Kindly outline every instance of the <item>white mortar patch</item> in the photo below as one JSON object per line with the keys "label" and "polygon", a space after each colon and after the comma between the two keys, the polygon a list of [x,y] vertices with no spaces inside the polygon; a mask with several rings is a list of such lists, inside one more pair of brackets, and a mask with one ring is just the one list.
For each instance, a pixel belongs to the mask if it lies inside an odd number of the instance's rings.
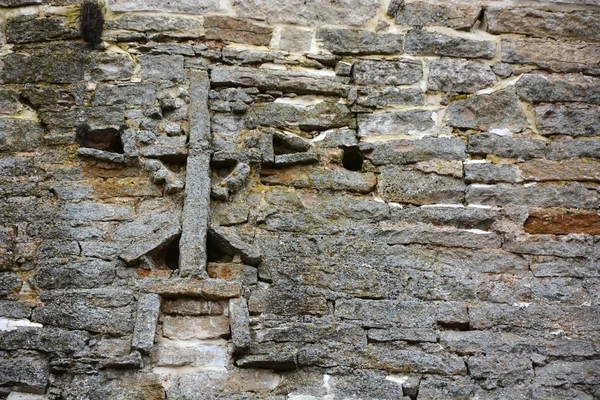
{"label": "white mortar patch", "polygon": [[40,328],[44,326],[39,323],[34,323],[27,319],[20,319],[0,318],[0,331],[11,331],[19,328],[20,327],[31,327]]}

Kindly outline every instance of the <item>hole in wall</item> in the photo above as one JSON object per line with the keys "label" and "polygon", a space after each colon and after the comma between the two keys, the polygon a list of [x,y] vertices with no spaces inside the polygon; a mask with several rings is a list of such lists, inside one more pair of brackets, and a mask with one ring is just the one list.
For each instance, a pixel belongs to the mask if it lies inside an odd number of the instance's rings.
{"label": "hole in wall", "polygon": [[343,148],[342,163],[343,167],[348,170],[353,171],[360,171],[363,166],[364,157],[360,150],[358,146],[347,147]]}
{"label": "hole in wall", "polygon": [[77,126],[76,137],[81,147],[90,148],[121,154],[125,153],[122,145],[120,130],[113,127],[109,127],[92,129],[88,125],[84,125]]}
{"label": "hole in wall", "polygon": [[156,265],[156,268],[164,270],[177,270],[179,267],[179,260],[180,254],[179,247],[180,241],[179,237],[178,237],[160,249],[153,257],[154,264]]}
{"label": "hole in wall", "polygon": [[231,262],[233,259],[218,241],[213,238],[209,232],[207,239],[207,245],[206,247],[207,261],[217,263]]}

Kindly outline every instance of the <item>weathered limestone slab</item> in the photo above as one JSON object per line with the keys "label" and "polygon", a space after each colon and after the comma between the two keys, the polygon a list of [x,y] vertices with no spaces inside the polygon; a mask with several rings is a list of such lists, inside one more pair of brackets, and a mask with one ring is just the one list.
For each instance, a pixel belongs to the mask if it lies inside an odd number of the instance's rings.
{"label": "weathered limestone slab", "polygon": [[284,26],[281,31],[280,38],[277,48],[283,50],[293,52],[306,52],[310,50],[312,44],[313,32],[312,30],[303,29],[294,27]]}
{"label": "weathered limestone slab", "polygon": [[440,160],[462,160],[466,158],[466,147],[463,141],[458,138],[447,138],[425,137],[419,140],[399,140],[368,144],[362,144],[361,148],[365,154],[366,158],[372,161],[374,165],[399,164],[408,164],[437,159]]}
{"label": "weathered limestone slab", "polygon": [[262,90],[276,90],[292,92],[300,94],[318,94],[340,96],[345,96],[349,90],[347,86],[332,77],[316,76],[305,72],[293,71],[256,69],[244,67],[214,67],[211,72],[211,85],[217,87],[227,86],[240,87],[255,87]]}
{"label": "weathered limestone slab", "polygon": [[199,315],[222,315],[224,310],[224,305],[220,302],[206,301],[202,300],[181,298],[182,299],[167,300],[163,301],[161,309],[163,313],[173,315],[188,315],[192,316]]}
{"label": "weathered limestone slab", "polygon": [[282,170],[278,169],[261,171],[261,181],[265,184],[290,186],[298,188],[312,188],[322,190],[344,190],[352,192],[365,193],[369,193],[375,188],[377,181],[376,176],[372,173],[361,173],[342,169],[336,170],[332,170],[319,167],[297,167],[290,169]]}
{"label": "weathered limestone slab", "polygon": [[0,151],[5,152],[30,151],[43,142],[43,129],[39,122],[31,120],[26,120],[7,118],[0,118]]}
{"label": "weathered limestone slab", "polygon": [[46,361],[43,357],[35,355],[23,355],[25,356],[12,358],[4,357],[0,360],[0,385],[5,386],[13,386],[18,388],[22,388],[30,392],[39,393],[44,393],[46,387],[48,383],[49,375],[48,365]]}
{"label": "weathered limestone slab", "polygon": [[479,15],[481,7],[476,5],[468,5],[444,3],[438,4],[433,4],[421,1],[416,1],[402,5],[396,14],[396,22],[398,25],[423,26],[444,26],[459,30],[467,30],[473,26]]}
{"label": "weathered limestone slab", "polygon": [[558,162],[554,161],[540,159],[527,161],[518,165],[523,180],[528,181],[587,181],[600,182],[600,163],[596,161],[572,160],[566,160]]}
{"label": "weathered limestone slab", "polygon": [[413,171],[405,171],[395,166],[384,168],[379,178],[378,191],[386,201],[415,204],[456,203],[461,204],[464,200],[466,186],[461,180],[449,177]]}
{"label": "weathered limestone slab", "polygon": [[451,322],[468,322],[468,318],[466,305],[456,302],[433,302],[382,300],[351,299],[336,302],[336,315],[345,320],[352,321],[357,321],[364,326],[382,328],[401,323],[404,328],[420,328],[435,327],[439,324],[443,324]]}
{"label": "weathered limestone slab", "polygon": [[512,132],[519,132],[525,128],[527,122],[525,114],[516,95],[510,90],[504,90],[488,95],[482,95],[471,97],[467,99],[454,101],[448,108],[445,119],[450,126],[463,129],[491,130],[496,129],[507,129]]}
{"label": "weathered limestone slab", "polygon": [[261,20],[266,20],[270,23],[282,22],[300,25],[317,25],[332,24],[356,26],[360,26],[375,16],[380,3],[376,0],[344,0],[337,2],[314,2],[308,3],[301,0],[233,0],[233,4],[239,16]]}
{"label": "weathered limestone slab", "polygon": [[64,44],[49,44],[42,46],[33,46],[29,48],[27,54],[14,52],[6,55],[2,59],[4,66],[0,72],[0,80],[4,83],[34,83],[41,82],[62,84],[73,83],[83,80],[84,76],[84,58],[83,45],[71,43]]}
{"label": "weathered limestone slab", "polygon": [[470,376],[483,381],[482,386],[487,389],[499,387],[512,387],[521,383],[527,383],[534,377],[534,373],[531,361],[529,357],[510,355],[487,355],[485,356],[478,356],[470,357],[467,361]]}
{"label": "weathered limestone slab", "polygon": [[526,74],[521,77],[516,85],[517,94],[522,98],[533,103],[547,102],[551,103],[560,102],[581,102],[593,104],[600,104],[600,79],[577,74],[556,75]]}
{"label": "weathered limestone slab", "polygon": [[565,384],[584,384],[597,385],[600,381],[597,372],[600,367],[600,363],[596,360],[586,360],[577,362],[561,361],[553,362],[543,367],[536,368],[536,376],[535,380],[540,383],[551,386],[557,386]]}
{"label": "weathered limestone slab", "polygon": [[494,73],[489,65],[482,63],[457,59],[441,59],[429,63],[429,70],[428,85],[430,90],[461,93],[474,93],[480,90],[493,86],[497,80],[496,74]]}
{"label": "weathered limestone slab", "polygon": [[502,40],[502,61],[508,63],[537,64],[540,68],[555,72],[571,73],[580,72],[591,75],[600,75],[600,67],[597,62],[600,58],[600,44],[595,43],[575,42],[564,42],[547,39],[536,39],[532,38],[522,39],[510,39],[506,38]]}
{"label": "weathered limestone slab", "polygon": [[447,354],[431,354],[413,349],[409,350],[398,350],[389,347],[384,344],[370,344],[367,349],[368,365],[375,368],[388,369],[395,372],[406,373],[426,373],[448,375],[466,375],[467,369],[463,360],[459,356]]}
{"label": "weathered limestone slab", "polygon": [[8,19],[6,26],[6,39],[7,43],[15,43],[19,44],[58,40],[64,40],[75,39],[79,37],[79,31],[73,26],[66,26],[66,17],[49,14],[45,15],[34,15],[21,15]]}
{"label": "weathered limestone slab", "polygon": [[422,66],[420,62],[409,60],[376,60],[364,59],[355,62],[352,72],[355,83],[361,85],[405,85],[417,82],[422,78]]}
{"label": "weathered limestone slab", "polygon": [[547,144],[542,140],[531,138],[508,136],[502,136],[490,133],[481,133],[473,135],[469,135],[467,151],[472,154],[492,154],[506,158],[520,158],[525,159],[545,157]]}
{"label": "weathered limestone slab", "polygon": [[237,282],[229,282],[221,280],[205,279],[201,280],[192,278],[190,279],[172,279],[167,280],[163,279],[145,279],[139,283],[139,287],[146,292],[159,294],[164,298],[176,298],[180,297],[195,298],[202,298],[208,300],[220,300],[239,297],[240,291],[240,284]]}
{"label": "weathered limestone slab", "polygon": [[108,6],[111,11],[118,12],[145,11],[157,11],[196,14],[203,14],[216,11],[219,9],[219,0],[178,0],[166,2],[161,0],[108,0]]}
{"label": "weathered limestone slab", "polygon": [[273,29],[269,27],[264,27],[239,19],[222,16],[208,16],[204,18],[205,36],[207,39],[241,43],[260,46],[270,44]]}
{"label": "weathered limestone slab", "polygon": [[87,288],[101,287],[110,284],[115,279],[117,263],[113,261],[106,261],[91,257],[66,263],[62,263],[59,258],[50,258],[41,263],[34,278],[35,283],[39,288],[48,289]]}
{"label": "weathered limestone slab", "polygon": [[392,135],[415,135],[432,133],[435,128],[435,122],[433,118],[435,114],[434,110],[412,109],[414,110],[384,112],[368,114],[359,114],[357,118],[358,132],[359,137],[381,136]]}
{"label": "weathered limestone slab", "polygon": [[494,57],[496,46],[495,42],[474,40],[465,38],[448,36],[440,33],[421,30],[410,30],[405,37],[405,52],[409,54],[432,55],[467,58],[483,58],[490,59]]}
{"label": "weathered limestone slab", "polygon": [[145,294],[138,300],[136,320],[132,340],[132,347],[142,352],[147,353],[152,349],[157,324],[160,311],[160,296],[153,294]]}
{"label": "weathered limestone slab", "polygon": [[334,54],[347,55],[376,54],[399,54],[403,53],[404,36],[399,34],[387,33],[376,33],[371,31],[347,29],[325,28],[320,28],[316,34],[317,41],[321,43],[322,47]]}
{"label": "weathered limestone slab", "polygon": [[182,217],[183,224],[180,242],[180,262],[179,266],[182,276],[206,276],[206,239],[208,224],[211,187],[210,170],[210,142],[211,138],[210,123],[210,114],[208,108],[208,95],[210,84],[207,71],[191,70],[190,75],[191,79],[190,88],[191,99],[190,106],[190,132],[189,143],[190,153],[187,160],[185,198],[184,207]]}
{"label": "weathered limestone slab", "polygon": [[425,97],[422,91],[418,89],[402,89],[394,87],[387,87],[377,88],[365,87],[358,90],[358,96],[356,100],[357,105],[365,107],[375,107],[382,108],[394,105],[417,106],[425,104]]}
{"label": "weathered limestone slab", "polygon": [[165,316],[163,320],[162,330],[163,336],[175,340],[206,339],[217,339],[229,335],[229,319],[224,316],[204,316],[200,317],[182,316]]}
{"label": "weathered limestone slab", "polygon": [[490,183],[503,182],[514,183],[520,180],[519,170],[516,165],[508,164],[475,163],[477,164],[464,164],[464,178],[466,183]]}
{"label": "weathered limestone slab", "polygon": [[559,38],[563,37],[594,41],[600,40],[600,12],[593,10],[576,10],[567,12],[561,11],[551,11],[526,7],[492,7],[487,8],[485,13],[488,21],[488,31],[495,33],[516,33],[540,37]]}
{"label": "weathered limestone slab", "polygon": [[403,222],[393,223],[383,222],[379,224],[382,231],[383,240],[390,245],[401,244],[433,244],[448,247],[487,248],[500,248],[502,241],[501,237],[495,233],[475,230],[462,230],[446,227],[435,227],[429,224],[413,225],[409,225]]}
{"label": "weathered limestone slab", "polygon": [[250,328],[249,326],[250,320],[248,305],[244,298],[239,298],[229,300],[229,320],[233,345],[236,351],[247,349],[251,345]]}
{"label": "weathered limestone slab", "polygon": [[255,104],[251,105],[246,115],[246,124],[248,128],[255,128],[261,126],[266,126],[278,128],[292,128],[297,127],[303,130],[311,131],[314,130],[324,130],[343,127],[355,127],[355,121],[354,116],[350,111],[346,105],[335,102],[324,102],[309,106],[300,106],[282,103],[269,103]]}
{"label": "weathered limestone slab", "polygon": [[135,400],[159,400],[164,399],[165,391],[161,384],[160,376],[156,374],[133,371],[125,371],[121,370],[113,371],[109,370],[94,374],[77,374],[64,391],[66,400],[71,400],[101,398],[118,398],[120,397]]}
{"label": "weathered limestone slab", "polygon": [[504,206],[510,204],[528,205],[546,207],[596,208],[598,205],[598,194],[593,191],[587,189],[585,185],[574,183],[562,185],[538,184],[532,186],[514,185],[514,186],[502,184],[494,185],[470,185],[466,193],[466,201],[471,204]]}
{"label": "weathered limestone slab", "polygon": [[123,335],[132,333],[134,328],[133,311],[133,296],[131,291],[118,289],[89,289],[87,290],[53,290],[44,293],[40,296],[44,306],[36,308],[33,313],[32,320],[44,324],[71,329],[86,330],[93,332]]}
{"label": "weathered limestone slab", "polygon": [[535,107],[536,120],[540,134],[545,135],[595,136],[600,136],[600,107],[592,105],[579,103],[559,103],[557,104],[540,104]]}
{"label": "weathered limestone slab", "polygon": [[[564,235],[572,233],[584,233],[594,235],[600,235],[600,215],[596,212],[569,210],[550,209],[531,212],[524,224],[524,231],[531,234],[553,234]],[[545,268],[549,269],[549,266],[537,268]],[[538,272],[539,277],[543,274]]]}
{"label": "weathered limestone slab", "polygon": [[184,69],[184,57],[181,55],[144,54],[138,57],[141,68],[140,77],[145,81],[155,82],[160,81],[167,81],[169,80],[177,82],[185,80],[186,75]]}

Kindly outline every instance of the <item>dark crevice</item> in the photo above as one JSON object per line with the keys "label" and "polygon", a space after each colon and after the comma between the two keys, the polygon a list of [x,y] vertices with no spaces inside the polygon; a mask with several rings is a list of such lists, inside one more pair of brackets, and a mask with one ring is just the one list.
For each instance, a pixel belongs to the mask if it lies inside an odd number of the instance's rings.
{"label": "dark crevice", "polygon": [[343,148],[342,164],[345,169],[352,171],[360,171],[363,166],[364,157],[360,150],[358,146],[351,146]]}
{"label": "dark crevice", "polygon": [[155,268],[162,270],[177,270],[179,267],[180,249],[179,251],[180,238],[178,237],[173,240],[156,251],[152,256],[152,260]]}
{"label": "dark crevice", "polygon": [[121,138],[121,131],[113,127],[109,127],[94,129],[90,128],[90,126],[84,124],[78,126],[76,132],[76,137],[81,147],[95,149],[114,153],[123,154],[124,150]]}
{"label": "dark crevice", "polygon": [[220,245],[218,241],[214,239],[209,232],[207,239],[206,252],[208,262],[232,262],[232,257],[227,254],[227,249],[225,249]]}

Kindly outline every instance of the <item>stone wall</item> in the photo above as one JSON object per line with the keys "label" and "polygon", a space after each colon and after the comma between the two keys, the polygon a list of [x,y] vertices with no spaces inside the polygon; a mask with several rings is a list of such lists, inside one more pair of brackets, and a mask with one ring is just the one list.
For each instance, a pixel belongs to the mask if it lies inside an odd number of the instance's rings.
{"label": "stone wall", "polygon": [[600,398],[600,215],[600,7],[597,0],[533,1],[273,0],[107,0],[102,43],[94,48],[80,40],[78,0],[0,0],[0,399],[51,400],[419,399],[590,400]]}

